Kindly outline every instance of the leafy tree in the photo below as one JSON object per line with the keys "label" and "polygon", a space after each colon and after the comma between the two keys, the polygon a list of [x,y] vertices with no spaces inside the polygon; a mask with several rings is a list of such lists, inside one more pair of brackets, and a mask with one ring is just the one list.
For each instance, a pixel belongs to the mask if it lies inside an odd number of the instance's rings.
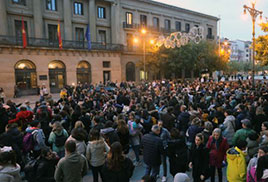
{"label": "leafy tree", "polygon": [[262,35],[257,38],[256,41],[256,59],[260,61],[261,61],[262,65],[268,65],[268,20],[267,22],[260,25],[262,30],[263,31],[267,34],[266,35]]}
{"label": "leafy tree", "polygon": [[[150,74],[154,75],[158,74],[165,75],[166,78],[176,77],[180,77],[183,70],[196,72],[200,72],[205,69],[211,72],[218,70],[222,70],[227,68],[227,63],[229,58],[223,55],[219,56],[218,53],[218,48],[214,42],[203,41],[197,44],[190,42],[190,43],[179,48],[167,49],[163,46],[157,51],[146,56],[146,67]],[[143,62],[142,61],[137,65],[143,69]]]}

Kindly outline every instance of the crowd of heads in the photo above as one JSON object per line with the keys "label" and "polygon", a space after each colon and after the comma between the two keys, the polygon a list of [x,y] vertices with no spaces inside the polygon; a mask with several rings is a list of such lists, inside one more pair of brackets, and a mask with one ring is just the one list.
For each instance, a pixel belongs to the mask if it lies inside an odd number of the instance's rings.
{"label": "crowd of heads", "polygon": [[[43,130],[44,136],[44,144],[37,149],[41,151],[37,155],[47,156],[49,152],[54,150],[52,143],[48,140],[52,132],[59,133],[64,130],[76,141],[82,141],[87,144],[88,141],[97,140],[104,138],[111,148],[107,156],[109,169],[120,170],[120,163],[124,158],[122,153],[125,153],[125,145],[134,145],[130,142],[123,145],[121,139],[110,142],[114,139],[108,133],[113,129],[124,134],[129,133],[131,134],[139,130],[142,135],[152,132],[159,136],[162,127],[168,129],[172,139],[177,139],[185,136],[187,145],[190,149],[192,145],[206,144],[210,135],[216,140],[225,135],[224,130],[224,122],[229,115],[235,117],[234,128],[234,132],[242,128],[251,128],[254,132],[247,137],[251,140],[260,142],[260,137],[265,147],[268,142],[268,82],[264,81],[257,82],[254,89],[249,81],[240,81],[217,82],[209,81],[201,83],[199,80],[182,82],[180,81],[164,81],[143,82],[139,83],[129,82],[101,84],[96,85],[86,84],[79,84],[76,86],[66,86],[60,93],[60,99],[54,100],[47,94],[41,94],[39,99],[32,108],[29,101],[22,103],[15,103],[10,100],[0,105],[0,132],[2,135],[0,138],[0,144],[4,146],[10,146],[3,135],[9,131],[17,128],[22,136],[26,135],[29,128],[38,128]],[[14,165],[14,160],[23,166],[25,165],[22,157],[13,158],[13,155],[26,155],[22,152],[23,146],[16,143],[11,145],[14,152],[7,157],[1,155],[8,155],[4,152],[0,152],[0,165],[5,163],[7,159]],[[238,139],[234,142],[228,142],[229,146],[236,146],[241,149],[247,148],[247,140],[242,140]],[[76,142],[65,142],[65,154],[77,151]],[[267,162],[267,157],[263,155],[263,160],[258,160],[257,179],[261,176],[260,168],[266,168]],[[65,156],[56,150],[61,157]]]}

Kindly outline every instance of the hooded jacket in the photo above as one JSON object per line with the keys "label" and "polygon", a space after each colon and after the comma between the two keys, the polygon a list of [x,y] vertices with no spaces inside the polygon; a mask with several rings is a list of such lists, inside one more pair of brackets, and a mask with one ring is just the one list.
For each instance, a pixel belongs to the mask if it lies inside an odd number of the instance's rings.
{"label": "hooded jacket", "polygon": [[246,160],[245,158],[246,154],[237,147],[233,148],[232,148],[227,151],[227,164],[228,162],[227,171],[227,177],[228,181],[233,182],[245,182],[246,180]]}
{"label": "hooded jacket", "polygon": [[56,182],[82,182],[82,177],[86,175],[88,167],[87,165],[87,161],[85,157],[75,152],[61,159],[58,164],[56,168],[55,174],[54,179],[55,177]]}
{"label": "hooded jacket", "polygon": [[235,117],[231,115],[228,115],[225,119],[223,125],[223,134],[222,132],[223,136],[227,139],[229,145],[232,145],[232,139],[235,133],[235,128],[236,130],[235,125],[236,127],[235,122]]}
{"label": "hooded jacket", "polygon": [[17,163],[16,167],[12,165],[0,166],[0,181],[3,182],[7,182],[5,181],[12,182],[21,182],[20,173],[20,169],[21,169],[19,165]]}

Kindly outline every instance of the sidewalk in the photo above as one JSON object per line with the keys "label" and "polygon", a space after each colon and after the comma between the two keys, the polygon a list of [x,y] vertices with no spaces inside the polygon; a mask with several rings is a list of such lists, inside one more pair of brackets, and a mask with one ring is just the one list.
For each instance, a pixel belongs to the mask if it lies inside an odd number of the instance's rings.
{"label": "sidewalk", "polygon": [[[33,107],[35,106],[35,102],[38,101],[39,101],[40,97],[41,96],[35,95],[31,95],[29,96],[23,96],[16,98],[5,98],[5,103],[7,100],[11,100],[17,104],[22,103],[24,103],[26,100],[30,102],[31,106]],[[60,97],[59,93],[55,93],[57,94],[51,94],[53,99],[54,100],[58,100]]]}

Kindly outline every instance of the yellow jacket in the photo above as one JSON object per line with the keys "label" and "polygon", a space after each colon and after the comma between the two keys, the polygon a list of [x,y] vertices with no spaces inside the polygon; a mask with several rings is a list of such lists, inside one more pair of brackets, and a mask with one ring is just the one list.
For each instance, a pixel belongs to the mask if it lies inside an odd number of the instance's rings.
{"label": "yellow jacket", "polygon": [[232,148],[227,151],[227,164],[228,162],[227,171],[227,178],[229,182],[246,182],[246,160],[245,158],[246,154],[237,147],[233,148]]}

